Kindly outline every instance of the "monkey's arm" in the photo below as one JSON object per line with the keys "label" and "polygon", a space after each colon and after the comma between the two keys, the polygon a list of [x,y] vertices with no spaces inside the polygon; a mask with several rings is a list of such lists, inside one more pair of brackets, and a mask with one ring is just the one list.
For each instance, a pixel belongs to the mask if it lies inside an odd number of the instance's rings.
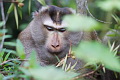
{"label": "monkey's arm", "polygon": [[[29,59],[30,57],[30,53],[31,55],[32,51],[38,51],[36,49],[36,48],[33,38],[32,40],[31,30],[30,32],[30,27],[29,25],[26,29],[19,34],[18,38],[18,40],[19,38],[22,43],[23,44],[26,55],[26,59]],[[41,62],[38,56],[37,57],[38,64],[42,65],[40,66],[45,66],[44,62]],[[35,52],[37,53],[39,52]],[[24,63],[23,62],[23,64],[24,64]]]}
{"label": "monkey's arm", "polygon": [[25,30],[20,33],[18,38],[19,38],[22,43],[23,44],[26,55],[27,60],[30,56],[30,54],[35,48],[34,42],[33,42],[30,30],[30,27],[27,27]]}

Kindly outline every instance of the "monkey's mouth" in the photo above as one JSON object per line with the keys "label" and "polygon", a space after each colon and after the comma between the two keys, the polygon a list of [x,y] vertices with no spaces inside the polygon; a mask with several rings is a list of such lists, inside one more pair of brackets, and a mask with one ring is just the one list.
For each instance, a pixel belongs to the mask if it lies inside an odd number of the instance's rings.
{"label": "monkey's mouth", "polygon": [[63,52],[61,51],[63,50],[58,50],[52,51],[54,50],[47,49],[47,50],[49,53],[54,55],[54,54],[58,55]]}

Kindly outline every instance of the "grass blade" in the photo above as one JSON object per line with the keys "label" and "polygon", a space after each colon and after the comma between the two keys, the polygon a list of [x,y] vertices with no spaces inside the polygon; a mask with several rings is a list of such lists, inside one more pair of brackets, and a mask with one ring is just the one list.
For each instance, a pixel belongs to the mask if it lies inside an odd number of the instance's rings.
{"label": "grass blade", "polygon": [[14,11],[15,19],[17,27],[18,29],[18,15],[16,6],[14,4]]}

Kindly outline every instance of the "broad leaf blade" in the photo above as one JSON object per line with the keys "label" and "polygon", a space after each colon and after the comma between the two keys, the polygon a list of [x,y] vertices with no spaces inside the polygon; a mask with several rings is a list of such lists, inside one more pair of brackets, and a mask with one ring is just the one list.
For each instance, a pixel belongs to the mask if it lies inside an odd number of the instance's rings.
{"label": "broad leaf blade", "polygon": [[45,6],[46,5],[45,0],[37,0],[38,2]]}
{"label": "broad leaf blade", "polygon": [[0,22],[0,26],[1,28],[4,24],[4,21]]}
{"label": "broad leaf blade", "polygon": [[110,49],[98,42],[93,42],[95,41],[91,42],[84,41],[83,43],[82,41],[76,51],[76,56],[81,59],[82,59],[87,62],[90,63],[95,64],[100,63],[104,64],[106,68],[119,72],[120,72],[120,65],[119,61],[114,55],[114,53],[110,52]]}
{"label": "broad leaf blade", "polygon": [[[68,72],[70,73],[65,72],[61,69],[56,68],[52,66],[46,66],[48,67],[43,67],[35,69],[30,69],[31,74],[33,75],[35,79],[42,80],[72,80],[72,78],[73,78],[78,75],[76,73],[72,73]],[[51,73],[52,71],[52,75]],[[46,76],[47,74],[47,78]],[[44,74],[43,75],[43,73],[44,73]]]}
{"label": "broad leaf blade", "polygon": [[[65,22],[67,27],[68,27],[68,30],[73,31],[78,31],[82,30],[87,31],[92,31],[96,29],[97,30],[98,28],[98,30],[103,28],[99,25],[102,25],[90,17],[83,16],[75,15],[68,15],[66,16],[65,16],[63,21]],[[71,21],[71,19],[72,19],[72,20]]]}

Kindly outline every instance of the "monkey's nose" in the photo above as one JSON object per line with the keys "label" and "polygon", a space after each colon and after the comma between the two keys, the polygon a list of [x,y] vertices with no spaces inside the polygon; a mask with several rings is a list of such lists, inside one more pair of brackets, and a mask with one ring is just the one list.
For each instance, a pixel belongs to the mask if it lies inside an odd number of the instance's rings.
{"label": "monkey's nose", "polygon": [[57,45],[50,45],[54,48],[58,48],[59,47],[58,43]]}

